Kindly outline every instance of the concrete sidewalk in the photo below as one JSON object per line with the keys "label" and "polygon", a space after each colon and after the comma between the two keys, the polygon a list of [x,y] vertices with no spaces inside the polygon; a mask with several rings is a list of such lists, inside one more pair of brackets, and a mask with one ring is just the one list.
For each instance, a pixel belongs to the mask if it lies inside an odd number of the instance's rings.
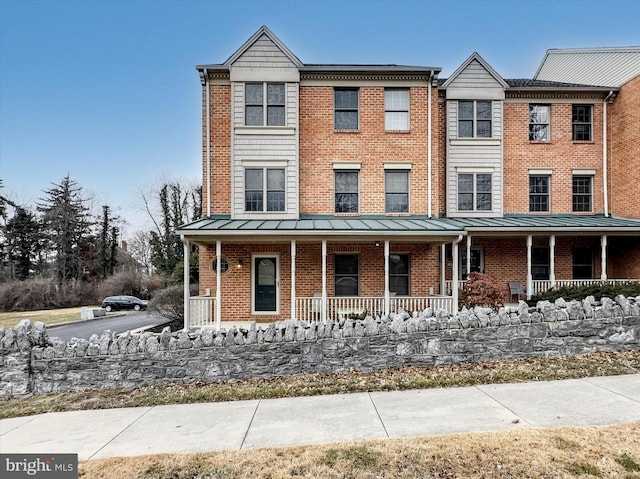
{"label": "concrete sidewalk", "polygon": [[52,413],[0,420],[0,453],[78,453],[80,460],[124,456],[318,444],[335,442],[450,434],[462,432],[499,431],[539,427],[602,425],[640,421],[640,374],[558,381],[523,383],[454,388],[349,394],[293,398]]}

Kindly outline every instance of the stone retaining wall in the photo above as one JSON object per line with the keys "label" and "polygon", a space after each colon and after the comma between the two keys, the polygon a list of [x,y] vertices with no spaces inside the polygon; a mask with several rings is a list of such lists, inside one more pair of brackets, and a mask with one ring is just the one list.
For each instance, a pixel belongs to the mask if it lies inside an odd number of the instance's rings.
{"label": "stone retaining wall", "polygon": [[304,373],[324,373],[349,370],[369,371],[410,365],[424,367],[475,361],[496,361],[527,357],[543,357],[640,348],[640,299],[618,296],[614,301],[604,297],[600,303],[590,297],[581,302],[558,300],[553,304],[541,301],[534,309],[521,301],[518,308],[501,308],[499,312],[484,308],[465,309],[452,318],[443,309],[434,314],[429,310],[411,315],[404,312],[385,318],[348,319],[324,324],[287,321],[261,328],[215,332],[210,330],[151,333],[117,336],[107,331],[88,340],[74,339],[68,342],[49,336],[43,323],[26,321],[8,330],[0,329],[0,398],[20,397],[32,393],[58,392],[91,388],[137,387],[162,382],[210,382],[257,377],[266,378]]}

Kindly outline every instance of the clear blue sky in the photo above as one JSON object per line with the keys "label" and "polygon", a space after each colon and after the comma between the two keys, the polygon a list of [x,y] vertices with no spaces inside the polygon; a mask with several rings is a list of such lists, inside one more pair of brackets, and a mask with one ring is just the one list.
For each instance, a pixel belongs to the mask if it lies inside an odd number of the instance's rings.
{"label": "clear blue sky", "polygon": [[441,78],[447,77],[476,50],[505,78],[532,78],[547,48],[623,46],[640,45],[640,2],[636,0],[437,0],[320,0],[314,1],[252,0],[221,1],[189,0],[0,0],[0,173],[6,194],[24,204],[33,204],[45,190],[68,174],[93,196],[98,207],[106,201],[133,224],[124,233],[132,234],[144,217],[138,210],[140,190],[164,177],[201,181],[201,124],[200,85],[195,64],[222,63],[262,25],[266,25],[305,63],[391,63],[442,67]]}

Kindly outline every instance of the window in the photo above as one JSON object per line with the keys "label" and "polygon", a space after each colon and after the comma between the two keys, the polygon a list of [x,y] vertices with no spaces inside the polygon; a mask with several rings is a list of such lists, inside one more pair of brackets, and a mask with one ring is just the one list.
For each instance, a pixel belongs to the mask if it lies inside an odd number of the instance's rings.
{"label": "window", "polygon": [[[227,272],[229,268],[229,264],[227,259],[223,257],[220,258],[221,262],[221,271],[220,269],[221,274],[223,274]],[[213,257],[212,263],[211,267],[213,272],[217,272],[217,257]]]}
{"label": "window", "polygon": [[546,175],[541,176],[529,175],[529,212],[549,212],[549,194],[550,190],[549,187],[550,177]]}
{"label": "window", "polygon": [[550,107],[547,105],[529,105],[529,141],[537,141],[546,142],[550,140],[549,129]]}
{"label": "window", "polygon": [[[470,258],[470,272],[483,272],[484,266],[483,250],[479,248],[472,248]],[[461,279],[465,281],[468,277],[467,264],[467,252],[466,248],[462,248],[460,254],[460,263]]]}
{"label": "window", "polygon": [[385,211],[388,213],[407,213],[409,210],[408,206],[409,176],[408,171],[385,171]]}
{"label": "window", "polygon": [[532,280],[549,280],[550,274],[550,249],[547,247],[533,247],[531,260],[532,276]]}
{"label": "window", "polygon": [[245,86],[245,125],[250,126],[285,126],[285,87],[284,83],[247,83]]}
{"label": "window", "polygon": [[471,138],[475,137],[482,138],[490,138],[492,135],[492,107],[490,101],[458,101],[458,136],[461,138]]}
{"label": "window", "polygon": [[583,176],[573,175],[573,199],[572,203],[574,212],[590,212],[592,209],[592,176]]}
{"label": "window", "polygon": [[573,279],[593,279],[593,257],[591,248],[583,248],[573,248],[572,253],[572,259]]}
{"label": "window", "polygon": [[491,178],[491,174],[478,173],[458,174],[458,211],[490,211],[492,207]]}
{"label": "window", "polygon": [[284,169],[276,168],[245,168],[245,211],[285,211],[285,173]]}
{"label": "window", "polygon": [[340,213],[358,213],[358,193],[359,173],[356,171],[335,171],[335,212]]}
{"label": "window", "polygon": [[396,130],[405,131],[409,130],[409,89],[385,89],[385,130]]}
{"label": "window", "polygon": [[358,130],[358,102],[359,90],[351,88],[353,89],[335,89],[334,92],[335,116],[335,122],[334,127],[338,130]]}
{"label": "window", "polygon": [[592,137],[592,105],[572,105],[572,127],[573,141],[591,141]]}
{"label": "window", "polygon": [[409,295],[409,254],[391,254],[389,257],[389,288],[390,292],[394,292],[398,295],[407,296]]}
{"label": "window", "polygon": [[335,296],[358,296],[359,292],[359,258],[357,254],[335,254],[335,261],[334,277],[335,283]]}

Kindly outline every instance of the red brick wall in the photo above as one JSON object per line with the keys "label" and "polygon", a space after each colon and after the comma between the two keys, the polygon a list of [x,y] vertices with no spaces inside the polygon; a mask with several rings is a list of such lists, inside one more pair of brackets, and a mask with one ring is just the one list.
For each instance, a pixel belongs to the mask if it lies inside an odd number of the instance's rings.
{"label": "red brick wall", "polygon": [[[231,189],[231,92],[230,85],[220,85],[212,84],[210,88],[210,111],[211,145],[210,149],[211,157],[211,214],[229,214],[231,210],[231,203],[230,199]],[[207,178],[206,98],[206,89],[203,87],[203,105],[202,109],[203,113],[202,135],[203,141],[202,162],[203,168],[202,172],[203,184],[203,215],[207,214],[206,204],[208,183]]]}
{"label": "red brick wall", "polygon": [[[529,168],[545,168],[554,170],[551,176],[550,214],[572,213],[572,169],[576,168],[597,170],[593,182],[593,213],[603,213],[602,159],[603,154],[602,141],[602,103],[594,103],[593,108],[593,142],[572,142],[572,103],[550,104],[551,118],[550,122],[551,142],[530,142],[528,138],[528,122],[529,102],[504,104],[504,213],[529,213]],[[535,103],[545,104],[544,100]]]}
{"label": "red brick wall", "polygon": [[[361,161],[359,214],[384,214],[384,162],[411,162],[410,183],[410,214],[427,214],[427,103],[428,93],[426,87],[413,87],[410,91],[410,132],[386,132],[384,128],[384,87],[360,87],[359,131],[334,131],[334,87],[304,86],[300,88],[300,213],[305,214],[334,214],[334,176],[333,163],[341,161]],[[441,175],[438,161],[442,161],[439,149],[439,126],[440,118],[435,89],[432,96],[433,151],[433,212],[441,211],[440,198],[437,191]]]}
{"label": "red brick wall", "polygon": [[638,193],[640,182],[640,75],[627,83],[622,87],[613,104],[608,106],[609,114],[608,134],[611,147],[608,153],[609,157],[610,203],[611,213],[617,216],[640,218],[640,197]]}

